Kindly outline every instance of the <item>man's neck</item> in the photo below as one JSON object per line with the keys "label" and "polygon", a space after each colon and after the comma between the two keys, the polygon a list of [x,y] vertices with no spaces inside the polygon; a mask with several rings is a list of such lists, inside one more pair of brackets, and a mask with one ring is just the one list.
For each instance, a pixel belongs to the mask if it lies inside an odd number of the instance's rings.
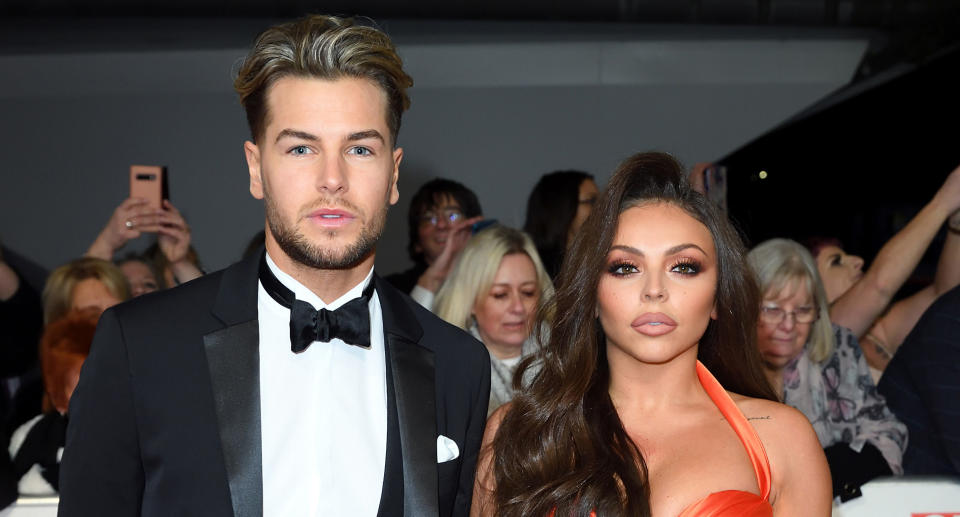
{"label": "man's neck", "polygon": [[308,266],[293,260],[287,255],[274,243],[267,241],[266,246],[270,258],[279,269],[309,289],[325,303],[330,303],[342,296],[365,279],[373,266],[375,257],[374,252],[350,269],[319,269]]}

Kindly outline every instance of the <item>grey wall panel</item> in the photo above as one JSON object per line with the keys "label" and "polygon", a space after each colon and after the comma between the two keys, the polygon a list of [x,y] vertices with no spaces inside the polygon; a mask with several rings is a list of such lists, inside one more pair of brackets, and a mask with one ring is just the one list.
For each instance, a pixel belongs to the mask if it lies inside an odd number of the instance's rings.
{"label": "grey wall panel", "polygon": [[[479,74],[470,66],[451,65],[464,55],[483,56],[482,46],[437,45],[401,48],[417,82],[399,139],[406,152],[401,169],[401,199],[391,213],[378,253],[378,270],[387,273],[407,267],[405,215],[410,196],[421,183],[435,176],[453,177],[477,191],[487,215],[513,225],[522,224],[526,196],[540,174],[559,168],[579,168],[594,172],[602,186],[616,163],[632,152],[654,148],[671,152],[687,163],[717,158],[754,138],[846,82],[866,44],[828,41],[786,44],[754,41],[725,45],[671,46],[668,42],[563,44],[553,50],[550,44],[515,44],[521,60],[488,60]],[[209,270],[223,267],[238,257],[249,236],[262,226],[262,204],[249,196],[241,142],[248,138],[244,115],[230,88],[230,70],[241,50],[0,56],[0,152],[3,156],[0,195],[0,241],[51,268],[83,252],[128,190],[127,170],[130,163],[163,164],[171,169],[171,199],[188,216],[198,251]],[[698,72],[696,63],[721,62],[753,73]],[[615,70],[637,57],[660,64],[647,70]],[[542,61],[545,72],[519,74],[510,67],[533,66]],[[502,56],[510,53],[510,44],[496,45]],[[686,65],[666,66],[684,58]]]}

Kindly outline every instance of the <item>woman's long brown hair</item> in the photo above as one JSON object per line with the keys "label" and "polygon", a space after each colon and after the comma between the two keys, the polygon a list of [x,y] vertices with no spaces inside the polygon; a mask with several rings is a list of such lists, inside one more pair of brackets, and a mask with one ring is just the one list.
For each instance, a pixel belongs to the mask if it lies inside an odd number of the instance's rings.
{"label": "woman's long brown hair", "polygon": [[[648,476],[642,453],[626,432],[608,394],[609,378],[605,337],[595,315],[598,285],[615,235],[620,214],[628,208],[653,201],[674,204],[705,225],[712,234],[717,254],[718,282],[716,299],[718,318],[710,322],[699,344],[698,357],[727,389],[748,396],[777,400],[763,373],[755,341],[760,299],[759,289],[745,261],[744,244],[723,213],[688,185],[680,165],[671,156],[661,153],[639,153],[622,162],[565,257],[556,285],[555,314],[548,342],[538,360],[542,368],[519,393],[501,423],[493,443],[496,515],[505,517],[588,516],[592,510],[599,516],[650,516]],[[530,359],[520,364],[514,383],[519,388]]]}

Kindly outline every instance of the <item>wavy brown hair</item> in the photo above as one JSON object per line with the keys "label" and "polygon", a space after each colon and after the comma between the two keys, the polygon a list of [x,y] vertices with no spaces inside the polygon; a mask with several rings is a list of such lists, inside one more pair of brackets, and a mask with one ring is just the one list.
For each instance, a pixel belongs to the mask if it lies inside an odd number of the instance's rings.
{"label": "wavy brown hair", "polygon": [[[710,322],[699,344],[698,358],[727,389],[744,395],[772,400],[777,400],[763,373],[756,343],[756,325],[761,294],[746,262],[743,241],[722,213],[687,183],[680,163],[664,153],[639,153],[620,164],[563,261],[556,287],[555,314],[549,339],[540,357],[541,369],[519,393],[501,423],[493,443],[495,492],[493,498],[497,516],[587,516],[594,510],[597,516],[650,516],[648,475],[642,453],[626,432],[608,394],[609,378],[605,337],[592,309],[597,306],[597,288],[616,232],[620,214],[630,207],[657,202],[674,204],[709,228],[717,253],[718,281],[716,299],[718,318]],[[533,363],[529,359],[519,366],[514,382],[519,390],[526,367]]]}

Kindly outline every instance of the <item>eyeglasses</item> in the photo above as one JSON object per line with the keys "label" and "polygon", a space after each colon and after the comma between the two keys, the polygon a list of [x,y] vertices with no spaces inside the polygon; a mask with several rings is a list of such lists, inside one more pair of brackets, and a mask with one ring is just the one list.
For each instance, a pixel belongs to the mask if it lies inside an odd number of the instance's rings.
{"label": "eyeglasses", "polygon": [[437,226],[442,221],[452,224],[464,218],[464,214],[458,210],[454,209],[447,209],[441,211],[439,214],[432,211],[428,211],[421,215],[420,220],[421,224],[428,223],[433,226]]}
{"label": "eyeglasses", "polygon": [[816,307],[801,307],[793,311],[786,311],[782,308],[775,306],[763,306],[761,309],[761,319],[766,323],[773,325],[778,325],[783,322],[787,315],[791,315],[796,323],[806,324],[811,323],[817,320],[819,315]]}

